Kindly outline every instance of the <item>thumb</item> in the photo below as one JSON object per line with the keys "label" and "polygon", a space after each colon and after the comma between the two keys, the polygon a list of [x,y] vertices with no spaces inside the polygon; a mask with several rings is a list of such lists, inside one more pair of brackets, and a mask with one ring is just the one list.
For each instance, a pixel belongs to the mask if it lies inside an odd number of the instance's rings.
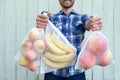
{"label": "thumb", "polygon": [[41,14],[43,14],[49,17],[51,16],[51,12],[47,11],[42,11]]}
{"label": "thumb", "polygon": [[51,12],[48,11],[47,14],[50,18],[51,15]]}
{"label": "thumb", "polygon": [[91,15],[90,14],[90,18],[93,18],[95,16]]}
{"label": "thumb", "polygon": [[93,14],[89,16],[91,17],[89,18],[95,18],[99,16],[97,14]]}

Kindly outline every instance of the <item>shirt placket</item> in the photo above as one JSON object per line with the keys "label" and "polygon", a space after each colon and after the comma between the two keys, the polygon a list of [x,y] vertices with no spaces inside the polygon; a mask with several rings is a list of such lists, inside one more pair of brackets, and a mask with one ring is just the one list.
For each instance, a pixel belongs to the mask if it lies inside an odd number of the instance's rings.
{"label": "shirt placket", "polygon": [[[66,18],[66,26],[65,24],[66,29],[67,29],[65,34],[67,37],[70,36],[70,20],[68,15]],[[70,72],[69,69],[70,71],[69,66],[67,69],[66,67],[63,71],[63,72],[65,76],[65,77],[69,77],[70,76]]]}

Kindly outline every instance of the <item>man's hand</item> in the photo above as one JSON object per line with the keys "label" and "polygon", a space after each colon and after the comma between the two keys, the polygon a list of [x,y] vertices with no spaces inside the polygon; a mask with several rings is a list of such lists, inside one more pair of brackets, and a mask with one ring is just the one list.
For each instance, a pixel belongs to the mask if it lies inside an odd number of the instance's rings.
{"label": "man's hand", "polygon": [[87,21],[86,22],[85,26],[87,30],[90,30],[91,28],[92,31],[101,30],[102,26],[102,21],[100,17],[96,16],[97,17],[93,16],[90,16],[90,19]]}
{"label": "man's hand", "polygon": [[46,28],[47,24],[49,19],[50,13],[47,13],[47,15],[41,14],[37,15],[36,22],[36,27],[39,28]]}

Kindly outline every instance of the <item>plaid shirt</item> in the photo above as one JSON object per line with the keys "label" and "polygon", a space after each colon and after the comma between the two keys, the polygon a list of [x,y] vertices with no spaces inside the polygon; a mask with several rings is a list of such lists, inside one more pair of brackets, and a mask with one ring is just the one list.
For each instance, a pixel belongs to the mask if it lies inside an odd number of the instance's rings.
{"label": "plaid shirt", "polygon": [[[67,15],[61,10],[59,13],[51,15],[50,17],[50,21],[59,29],[68,40],[77,50],[77,55],[78,55],[80,51],[80,47],[81,43],[82,42],[84,38],[84,34],[86,30],[85,27],[85,21],[88,20],[88,16],[84,14],[85,15],[81,14],[76,13],[73,9],[72,12],[68,15]],[[81,73],[81,69],[77,70],[76,71],[75,66],[71,66],[69,67],[63,68],[53,72],[54,75],[65,77],[70,77],[68,76],[75,75]]]}

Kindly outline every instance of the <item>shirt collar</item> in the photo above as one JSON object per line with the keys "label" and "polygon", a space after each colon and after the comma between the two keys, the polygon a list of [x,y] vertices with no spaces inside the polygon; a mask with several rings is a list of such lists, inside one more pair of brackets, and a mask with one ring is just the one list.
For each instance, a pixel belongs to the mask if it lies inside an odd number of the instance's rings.
{"label": "shirt collar", "polygon": [[[72,14],[79,14],[74,10],[72,10],[69,15]],[[58,14],[61,14],[59,15],[64,14],[65,14],[63,10],[60,10]]]}

